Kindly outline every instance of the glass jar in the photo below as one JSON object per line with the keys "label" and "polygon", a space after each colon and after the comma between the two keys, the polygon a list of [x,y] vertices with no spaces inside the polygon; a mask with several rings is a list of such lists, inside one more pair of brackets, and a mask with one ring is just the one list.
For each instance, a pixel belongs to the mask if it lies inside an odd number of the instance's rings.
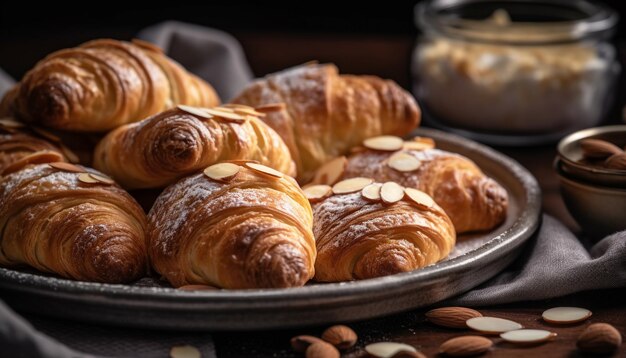
{"label": "glass jar", "polygon": [[434,126],[460,131],[471,137],[495,144],[526,144],[558,139],[568,132],[595,125],[601,121],[609,108],[619,68],[614,47],[609,41],[619,18],[614,11],[601,5],[583,0],[514,0],[506,1],[476,0],[428,0],[416,6],[416,21],[422,32],[413,56],[414,91],[425,112],[425,122]]}

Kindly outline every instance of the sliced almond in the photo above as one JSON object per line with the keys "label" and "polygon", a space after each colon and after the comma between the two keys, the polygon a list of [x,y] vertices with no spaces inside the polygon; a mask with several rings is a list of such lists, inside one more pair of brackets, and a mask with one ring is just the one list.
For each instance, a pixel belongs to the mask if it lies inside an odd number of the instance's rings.
{"label": "sliced almond", "polygon": [[363,141],[363,145],[368,148],[381,151],[396,151],[402,148],[404,142],[401,138],[394,136],[379,136],[375,137],[369,138]]}
{"label": "sliced almond", "polygon": [[30,127],[32,131],[44,138],[54,142],[61,142],[61,138],[49,131],[42,128],[33,126],[34,127]]}
{"label": "sliced almond", "polygon": [[203,108],[184,105],[177,105],[177,108],[189,114],[199,117],[209,119],[213,117],[210,113],[207,112],[207,109]]}
{"label": "sliced almond", "polygon": [[201,358],[201,353],[196,347],[189,345],[184,345],[182,346],[175,346],[171,348],[170,353],[170,358]]}
{"label": "sliced almond", "polygon": [[406,150],[421,151],[432,149],[435,147],[425,143],[408,141],[404,143],[402,148]]}
{"label": "sliced almond", "polygon": [[518,330],[510,331],[500,334],[500,337],[506,341],[511,343],[523,345],[533,344],[537,344],[545,342],[554,339],[557,335],[556,333],[545,330],[533,329],[522,329]]}
{"label": "sliced almond", "polygon": [[177,288],[178,290],[187,291],[203,291],[214,290],[218,290],[220,289],[214,286],[198,284],[189,284],[191,285],[187,285],[181,286]]}
{"label": "sliced almond", "polygon": [[77,154],[76,154],[69,148],[63,144],[59,142],[59,146],[64,156],[72,163],[79,163],[80,159]]}
{"label": "sliced almond", "polygon": [[318,169],[311,183],[318,184],[325,184],[332,185],[336,183],[343,175],[347,166],[348,162],[345,156],[341,156],[334,159],[325,164]]}
{"label": "sliced almond", "polygon": [[365,346],[365,351],[369,354],[375,357],[384,358],[388,358],[392,357],[396,354],[403,351],[412,352],[418,352],[414,347],[407,344],[394,342],[379,342],[377,343],[373,343]]}
{"label": "sliced almond", "polygon": [[412,188],[404,188],[404,192],[409,199],[415,203],[421,206],[428,208],[432,207],[435,203],[431,196],[419,190]]}
{"label": "sliced almond", "polygon": [[106,176],[98,174],[93,173],[89,173],[89,176],[103,184],[108,184],[110,185],[115,183],[114,180]]}
{"label": "sliced almond", "polygon": [[99,180],[91,176],[90,173],[85,172],[78,175],[78,180],[84,183],[90,184],[94,184],[101,183]]}
{"label": "sliced almond", "polygon": [[332,188],[333,193],[338,194],[344,194],[353,193],[362,190],[366,186],[374,182],[371,178],[357,177],[356,178],[352,178],[341,181],[335,184]]}
{"label": "sliced almond", "polygon": [[424,150],[431,149],[435,148],[436,144],[434,140],[434,139],[431,138],[417,136],[412,139],[413,140],[407,141],[403,144],[408,146],[415,150]]}
{"label": "sliced almond", "polygon": [[221,119],[222,119],[238,123],[242,123],[246,121],[245,117],[242,116],[236,113],[227,108],[207,108],[206,111],[210,114]]}
{"label": "sliced almond", "polygon": [[332,194],[332,189],[329,185],[325,185],[316,185],[306,186],[303,191],[308,200],[313,203],[321,201],[326,198]]}
{"label": "sliced almond", "polygon": [[404,191],[404,187],[394,182],[387,182],[382,185],[380,192],[380,195],[383,202],[387,204],[391,204],[401,201],[405,194]]}
{"label": "sliced almond", "polygon": [[281,178],[284,176],[281,172],[269,167],[262,164],[251,162],[247,162],[245,165],[249,168],[261,173],[264,174],[268,175],[275,178]]}
{"label": "sliced almond", "polygon": [[398,171],[405,172],[411,172],[417,170],[421,166],[421,162],[416,158],[412,155],[401,151],[395,153],[391,156],[389,158],[387,162],[388,166]]}
{"label": "sliced almond", "polygon": [[285,103],[268,103],[270,104],[265,104],[260,106],[256,106],[255,109],[257,112],[266,113],[281,111],[286,109],[286,107]]}
{"label": "sliced almond", "polygon": [[32,164],[42,164],[46,163],[59,162],[64,159],[60,153],[53,151],[43,150],[45,151],[38,151],[21,158],[15,162],[8,166],[2,171],[2,175],[7,175],[22,169],[27,165]]}
{"label": "sliced almond", "polygon": [[362,190],[362,195],[366,200],[373,201],[379,201],[381,198],[380,192],[383,184],[379,183],[372,183],[372,184],[365,186]]}
{"label": "sliced almond", "polygon": [[524,327],[522,325],[516,322],[509,320],[500,318],[492,317],[475,317],[477,318],[472,318],[466,321],[468,327],[477,331],[487,334],[499,334],[510,331],[515,330],[521,329]]}
{"label": "sliced almond", "polygon": [[235,113],[242,115],[247,115],[255,117],[264,117],[267,115],[264,113],[258,112],[256,111],[252,108],[244,108],[236,107],[234,108],[233,108]]}
{"label": "sliced almond", "polygon": [[48,163],[49,166],[56,169],[68,172],[81,173],[86,172],[86,170],[73,164],[65,162],[51,162],[53,163]]}
{"label": "sliced almond", "polygon": [[163,49],[162,49],[158,46],[150,42],[138,39],[137,40],[136,38],[131,40],[132,43],[141,48],[147,50],[159,53],[163,53]]}
{"label": "sliced almond", "polygon": [[246,105],[234,103],[227,103],[221,105],[220,108],[240,109],[247,109],[254,110],[254,107],[253,107]]}
{"label": "sliced almond", "polygon": [[241,168],[239,165],[232,163],[220,163],[209,166],[203,172],[206,176],[214,180],[222,182],[226,182],[232,180],[239,172]]}
{"label": "sliced almond", "polygon": [[22,123],[15,120],[14,118],[10,117],[0,118],[0,126],[5,128],[16,129],[25,127],[25,124]]}
{"label": "sliced almond", "polygon": [[557,307],[546,310],[542,314],[543,320],[549,323],[556,324],[569,324],[581,322],[586,320],[592,316],[592,312],[586,309],[577,307]]}

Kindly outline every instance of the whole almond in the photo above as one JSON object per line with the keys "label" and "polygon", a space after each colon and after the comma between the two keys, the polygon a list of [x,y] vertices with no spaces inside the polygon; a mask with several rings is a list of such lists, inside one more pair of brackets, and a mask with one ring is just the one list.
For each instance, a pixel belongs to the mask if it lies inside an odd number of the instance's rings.
{"label": "whole almond", "polygon": [[324,343],[324,341],[319,338],[313,336],[307,335],[301,335],[292,338],[290,342],[292,347],[294,351],[302,353],[306,351],[309,346],[315,343],[321,342]]}
{"label": "whole almond", "polygon": [[491,348],[493,344],[490,339],[480,336],[462,336],[460,337],[452,338],[443,343],[440,347],[439,352],[450,356],[459,357],[471,356],[481,354],[485,352]]}
{"label": "whole almond", "polygon": [[624,152],[621,149],[615,145],[609,142],[603,140],[595,139],[585,139],[580,141],[580,144],[584,158],[595,159],[604,159],[616,154]]}
{"label": "whole almond", "polygon": [[606,168],[622,170],[626,170],[626,153],[618,153],[620,154],[615,154],[608,158],[604,163]]}
{"label": "whole almond", "polygon": [[323,342],[317,342],[310,345],[306,350],[306,355],[305,353],[306,358],[339,358],[340,354],[338,350],[332,345],[328,343],[321,341]]}
{"label": "whole almond", "polygon": [[339,349],[344,350],[352,347],[356,344],[357,336],[355,332],[350,328],[344,325],[336,325],[330,327],[324,331],[321,337],[323,340],[333,345]]}
{"label": "whole almond", "polygon": [[462,307],[442,307],[444,308],[439,308],[429,311],[425,314],[428,320],[434,324],[449,328],[467,329],[466,320],[477,317],[482,317],[481,313],[473,309]]}
{"label": "whole almond", "polygon": [[577,347],[584,352],[601,354],[613,352],[618,349],[622,342],[622,338],[620,332],[610,324],[602,323],[596,323],[590,325],[582,332],[577,341]]}

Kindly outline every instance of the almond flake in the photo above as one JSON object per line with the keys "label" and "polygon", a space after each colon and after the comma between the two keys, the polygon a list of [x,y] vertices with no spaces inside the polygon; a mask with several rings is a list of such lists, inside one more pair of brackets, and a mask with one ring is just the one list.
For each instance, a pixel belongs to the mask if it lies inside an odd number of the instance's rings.
{"label": "almond flake", "polygon": [[269,104],[265,104],[260,106],[256,106],[254,109],[258,112],[264,113],[268,113],[272,112],[281,111],[286,109],[286,107],[285,103],[271,103]]}
{"label": "almond flake", "polygon": [[203,118],[208,119],[212,118],[213,116],[207,112],[207,109],[199,107],[195,107],[184,105],[177,105],[177,108],[189,114],[199,117]]}
{"label": "almond flake", "polygon": [[343,180],[335,184],[332,188],[333,193],[338,194],[344,194],[353,193],[362,190],[366,186],[374,182],[369,178],[357,177],[354,178]]}
{"label": "almond flake", "polygon": [[549,340],[554,339],[557,335],[556,333],[545,330],[535,329],[522,329],[518,330],[510,331],[500,334],[501,338],[508,342],[516,344],[535,344],[545,342]]}
{"label": "almond flake", "polygon": [[378,201],[382,198],[381,197],[380,193],[382,185],[381,183],[372,183],[372,184],[365,186],[362,190],[362,195],[366,200],[373,201]]}
{"label": "almond flake", "polygon": [[379,137],[374,137],[364,140],[363,143],[364,146],[370,149],[382,151],[396,151],[402,149],[404,141],[400,138],[395,136],[377,136]]}
{"label": "almond flake", "polygon": [[86,170],[73,164],[65,162],[55,162],[51,163],[48,163],[49,166],[56,169],[68,172],[81,173],[86,172]]}
{"label": "almond flake", "polygon": [[543,320],[549,323],[558,324],[570,324],[584,321],[585,320],[592,316],[592,312],[586,309],[577,307],[557,307],[546,310],[542,314]]}
{"label": "almond flake", "polygon": [[105,184],[109,184],[110,185],[115,183],[114,180],[106,176],[98,174],[93,173],[89,173],[89,176],[98,181]]}
{"label": "almond flake", "polygon": [[318,169],[311,183],[318,184],[325,184],[332,185],[336,183],[343,175],[348,162],[345,156],[341,156],[330,161]]}
{"label": "almond flake", "polygon": [[32,131],[44,138],[54,142],[59,142],[61,141],[60,137],[59,137],[51,132],[42,128],[33,126],[34,127],[30,127]]}
{"label": "almond flake", "polygon": [[413,352],[417,352],[417,350],[412,346],[403,343],[389,342],[380,342],[376,343],[373,343],[365,346],[365,351],[372,356],[382,358],[389,358],[402,351]]}
{"label": "almond flake", "polygon": [[218,108],[213,108],[211,109],[206,109],[207,112],[212,115],[221,119],[227,120],[228,121],[232,121],[237,123],[241,123],[245,121],[246,119],[240,115],[235,113],[231,111],[227,108],[223,108],[217,109]]}
{"label": "almond flake", "polygon": [[388,159],[387,163],[389,167],[398,171],[405,172],[411,172],[417,170],[421,166],[421,162],[416,158],[408,153],[402,152],[396,152]]}
{"label": "almond flake", "polygon": [[266,174],[272,177],[278,178],[282,178],[283,174],[281,172],[267,166],[258,163],[250,162],[244,163],[247,167],[263,174]]}
{"label": "almond flake", "polygon": [[217,181],[226,182],[231,180],[237,175],[241,168],[239,165],[231,163],[220,163],[209,166],[202,172],[208,177],[212,179]]}
{"label": "almond flake", "polygon": [[306,186],[303,191],[308,200],[313,203],[321,201],[332,194],[332,188],[328,185],[312,185],[310,186]]}
{"label": "almond flake", "polygon": [[171,348],[170,353],[170,358],[201,358],[201,353],[196,347],[189,345],[184,345],[182,346],[175,346]]}
{"label": "almond flake", "polygon": [[99,180],[91,176],[90,173],[85,172],[78,175],[78,180],[84,183],[90,184],[94,184],[101,183]]}
{"label": "almond flake", "polygon": [[404,191],[406,195],[410,200],[419,205],[428,208],[432,207],[435,203],[431,196],[419,190],[412,188],[405,188]]}
{"label": "almond flake", "polygon": [[10,117],[0,118],[0,126],[5,128],[16,129],[25,127],[25,124],[22,123],[15,120],[14,118]]}
{"label": "almond flake", "polygon": [[522,324],[509,320],[500,318],[492,317],[477,317],[469,319],[466,323],[468,327],[477,331],[487,334],[498,334],[523,328]]}
{"label": "almond flake", "polygon": [[234,112],[241,115],[246,115],[256,117],[264,117],[267,115],[266,114],[259,112],[256,111],[252,108],[249,109],[245,108],[234,108]]}
{"label": "almond flake", "polygon": [[59,146],[64,156],[72,163],[78,163],[81,161],[80,160],[77,154],[76,154],[69,148],[63,144],[59,142]]}
{"label": "almond flake", "polygon": [[394,182],[387,182],[382,185],[380,192],[380,195],[383,202],[387,204],[392,204],[400,201],[404,196],[404,187]]}

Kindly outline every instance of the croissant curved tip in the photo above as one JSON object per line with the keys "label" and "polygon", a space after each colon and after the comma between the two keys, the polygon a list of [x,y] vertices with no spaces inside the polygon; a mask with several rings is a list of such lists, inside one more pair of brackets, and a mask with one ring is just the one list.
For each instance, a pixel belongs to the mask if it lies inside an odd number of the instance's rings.
{"label": "croissant curved tip", "polygon": [[[142,255],[134,252],[134,248],[126,246],[120,243],[120,244],[105,245],[97,250],[94,254],[92,264],[97,281],[111,283],[121,283],[130,282],[139,278],[146,273],[145,271],[146,264]],[[132,240],[129,238],[119,238],[123,241]]]}
{"label": "croissant curved tip", "polygon": [[29,88],[27,93],[22,95],[26,100],[23,106],[19,106],[18,110],[23,118],[30,121],[38,122],[50,127],[57,127],[62,123],[67,120],[71,109],[67,94],[68,90],[63,82],[54,79],[50,79],[39,83],[33,87]]}
{"label": "croissant curved tip", "polygon": [[291,244],[286,243],[273,246],[260,257],[257,262],[253,262],[249,263],[250,267],[254,267],[254,270],[249,272],[249,278],[251,282],[255,282],[257,287],[280,288],[303,286],[312,276],[311,268],[309,268],[308,258],[302,250]]}

